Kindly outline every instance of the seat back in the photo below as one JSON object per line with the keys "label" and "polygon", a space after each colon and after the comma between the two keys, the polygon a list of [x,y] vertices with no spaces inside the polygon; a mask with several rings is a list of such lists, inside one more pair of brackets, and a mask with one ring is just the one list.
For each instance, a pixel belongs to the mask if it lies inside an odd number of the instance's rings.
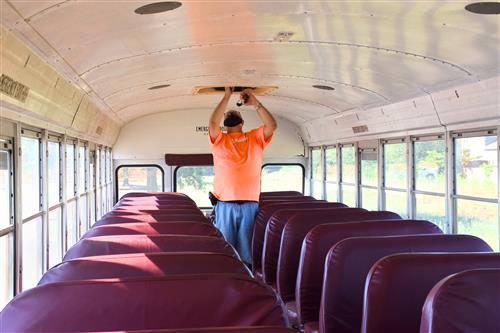
{"label": "seat back", "polygon": [[82,239],[91,237],[115,235],[131,235],[136,234],[151,235],[168,234],[191,235],[218,237],[222,237],[222,235],[218,229],[208,223],[198,222],[181,222],[159,223],[142,223],[128,223],[104,225],[91,228],[82,236]]}
{"label": "seat back", "polygon": [[[368,236],[404,235],[421,234],[442,234],[441,228],[430,222],[419,220],[383,220],[379,221],[324,224],[315,227],[307,234],[302,243],[298,272],[295,272],[296,280],[295,298],[299,320],[300,323],[313,322],[318,321],[323,285],[323,276],[326,256],[330,248],[338,242],[349,237]],[[279,281],[286,281],[284,278]]]}
{"label": "seat back", "polygon": [[196,222],[209,223],[209,220],[205,217],[201,215],[197,214],[176,214],[154,215],[156,216],[148,215],[132,215],[124,214],[117,216],[111,216],[103,217],[94,223],[93,227],[104,225],[116,224],[129,223],[156,223],[179,222]]}
{"label": "seat back", "polygon": [[[264,236],[264,242],[262,250],[262,262],[261,267],[263,275],[264,281],[271,285],[276,285],[276,271],[278,263],[282,233],[285,226],[292,217],[299,215],[301,220],[316,221],[324,223],[328,220],[334,220],[339,217],[349,213],[356,214],[363,212],[368,212],[364,209],[360,208],[332,207],[330,208],[306,208],[295,210],[281,210],[274,213],[268,221]],[[301,218],[304,216],[308,216],[308,218]],[[342,210],[342,214],[337,213]]]}
{"label": "seat back", "polygon": [[119,235],[117,236],[103,236],[87,238],[81,240],[68,250],[63,260],[64,261],[72,259],[93,256],[134,253],[169,252],[211,252],[225,254],[232,256],[238,256],[233,248],[223,239],[216,237],[177,235]]}
{"label": "seat back", "polygon": [[161,209],[161,210],[151,208],[143,207],[145,209],[141,209],[141,207],[137,207],[133,209],[116,208],[109,212],[105,214],[105,217],[111,216],[132,215],[149,215],[153,216],[175,214],[182,214],[199,215],[203,216],[203,213],[199,210],[191,208],[176,208],[178,207]]}
{"label": "seat back", "polygon": [[369,272],[365,284],[363,316],[361,332],[377,333],[408,332],[406,333],[419,332],[422,309],[427,295],[434,285],[449,275],[470,269],[491,268],[500,268],[500,253],[484,253],[448,254],[398,254],[388,256],[376,262]]}
{"label": "seat back", "polygon": [[[126,333],[210,333],[263,333],[297,333],[297,331],[289,328],[274,326],[256,326],[252,327],[219,327],[211,328],[177,329],[172,330],[170,329],[164,329],[151,331],[151,330],[143,331],[145,330],[137,331],[129,331]],[[117,332],[99,332],[102,333],[119,333]]]}
{"label": "seat back", "polygon": [[293,210],[297,212],[301,209],[325,208],[348,207],[341,203],[331,203],[322,201],[310,200],[308,201],[284,202],[269,204],[264,207],[260,207],[256,215],[254,223],[252,241],[252,266],[255,272],[261,273],[262,259],[262,253],[266,227],[271,216],[278,211],[283,210]]}
{"label": "seat back", "polygon": [[423,310],[420,329],[420,333],[455,332],[500,332],[500,318],[499,314],[500,304],[500,269],[479,269],[470,270],[451,275],[438,282],[431,290],[426,299]]}
{"label": "seat back", "polygon": [[168,276],[172,275],[187,274],[232,273],[249,275],[249,271],[243,263],[233,256],[215,253],[192,253],[188,252],[174,253],[167,253],[140,253],[91,257],[69,260],[61,263],[47,271],[43,276],[38,285],[55,282],[74,280],[139,277]]}
{"label": "seat back", "polygon": [[114,331],[195,328],[200,327],[249,326],[268,325],[287,326],[282,303],[270,288],[249,277],[227,274],[210,274],[208,275],[191,275],[164,277],[73,281],[50,283],[25,291],[13,299],[0,314],[0,327],[5,332],[55,332]]}
{"label": "seat back", "polygon": [[271,191],[269,192],[261,192],[260,194],[260,198],[277,197],[300,197],[304,196],[303,193],[296,191]]}
{"label": "seat back", "polygon": [[482,240],[474,236],[466,235],[413,235],[409,236],[355,237],[342,240],[334,245],[329,251],[326,258],[319,319],[320,331],[324,333],[342,332],[349,333],[360,333],[361,327],[363,304],[363,294],[366,277],[370,269],[376,261],[386,256],[399,253],[430,252],[492,252],[491,248]]}
{"label": "seat back", "polygon": [[173,208],[190,209],[199,210],[196,206],[190,203],[186,203],[182,202],[179,203],[175,202],[119,202],[112,208],[117,209],[134,209],[134,207],[150,208],[165,209]]}

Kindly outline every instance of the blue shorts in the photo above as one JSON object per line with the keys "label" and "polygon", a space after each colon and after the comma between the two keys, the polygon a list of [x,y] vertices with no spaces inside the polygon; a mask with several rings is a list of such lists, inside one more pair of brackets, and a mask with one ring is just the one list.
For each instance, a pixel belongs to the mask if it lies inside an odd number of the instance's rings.
{"label": "blue shorts", "polygon": [[215,207],[215,221],[217,228],[221,231],[225,238],[237,251],[244,262],[248,264],[252,263],[251,254],[251,241],[252,237],[254,220],[258,209],[258,202],[245,202],[241,203],[218,201]]}

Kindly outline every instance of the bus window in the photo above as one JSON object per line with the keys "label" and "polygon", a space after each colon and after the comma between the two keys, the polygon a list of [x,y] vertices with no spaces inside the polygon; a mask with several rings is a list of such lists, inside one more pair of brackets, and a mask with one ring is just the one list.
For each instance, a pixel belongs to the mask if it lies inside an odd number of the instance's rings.
{"label": "bus window", "polygon": [[413,143],[414,151],[414,170],[415,188],[416,218],[432,221],[434,223],[438,224],[443,231],[448,231],[448,222],[446,218],[445,189],[446,176],[445,173],[445,145],[443,140],[429,140],[427,141],[416,141]]}
{"label": "bus window", "polygon": [[370,210],[378,210],[378,172],[377,153],[376,149],[361,149],[360,154],[361,182],[361,207]]}
{"label": "bus window", "polygon": [[175,186],[174,190],[185,194],[192,198],[196,203],[198,207],[206,208],[211,206],[210,200],[208,198],[208,192],[213,190],[214,173],[213,166],[184,166],[176,168],[174,175]]}
{"label": "bus window", "polygon": [[40,140],[35,138],[22,137],[21,141],[22,159],[22,217],[25,218],[35,214],[40,211]]}
{"label": "bus window", "polygon": [[58,142],[49,141],[47,145],[48,151],[48,198],[49,202],[48,223],[49,256],[49,268],[58,263],[62,260],[62,216],[61,212],[60,175],[60,143]]}
{"label": "bus window", "polygon": [[455,152],[455,169],[457,224],[457,232],[475,235],[484,239],[494,250],[499,250],[498,199],[498,163],[497,136],[482,136],[480,137],[456,138],[454,142]]}
{"label": "bus window", "polygon": [[87,157],[86,153],[87,149],[86,146],[79,146],[78,171],[78,196],[79,221],[80,235],[83,235],[88,228],[88,207],[87,192],[86,183],[87,185],[86,176],[87,176],[86,171]]}
{"label": "bus window", "polygon": [[120,198],[127,193],[134,192],[156,192],[163,191],[164,176],[163,171],[160,167],[155,165],[141,166],[133,166],[129,165],[127,166],[120,166],[117,170],[116,180],[118,192],[117,198]]}
{"label": "bus window", "polygon": [[43,269],[43,265],[42,267],[43,260],[42,217],[40,216],[23,223],[22,230],[22,276],[22,289],[24,290],[35,287],[42,275]]}
{"label": "bus window", "polygon": [[78,239],[78,230],[76,209],[75,186],[75,144],[66,144],[66,198],[67,202],[66,207],[67,207],[66,216],[66,226],[67,248],[70,248]]}
{"label": "bus window", "polygon": [[[11,195],[13,187],[11,174],[12,170],[12,165],[11,161],[12,155],[12,150],[2,148],[0,151],[0,308],[3,308],[6,304],[13,296],[13,291],[14,271],[13,267],[14,249],[14,229],[12,216],[13,216],[12,208],[13,200]],[[0,140],[3,144],[8,145],[12,144],[7,140]]]}
{"label": "bus window", "polygon": [[337,167],[337,149],[334,145],[333,147],[328,147],[325,149],[326,171],[326,199],[331,202],[338,202],[338,190]]}
{"label": "bus window", "polygon": [[303,192],[304,168],[299,164],[267,164],[263,166],[261,176],[261,192],[274,191],[294,191]]}
{"label": "bus window", "polygon": [[355,159],[354,146],[341,146],[341,178],[342,202],[350,207],[356,207],[356,192]]}
{"label": "bus window", "polygon": [[399,214],[403,217],[408,217],[407,198],[407,144],[403,142],[404,143],[387,143],[383,145],[384,153],[384,173],[385,205],[385,209]]}
{"label": "bus window", "polygon": [[13,260],[14,256],[13,245],[13,232],[11,232],[0,236],[0,308],[3,308],[13,296]]}
{"label": "bus window", "polygon": [[323,199],[323,175],[322,152],[322,148],[313,148],[311,151],[311,188],[312,186],[311,192],[312,196],[318,199]]}

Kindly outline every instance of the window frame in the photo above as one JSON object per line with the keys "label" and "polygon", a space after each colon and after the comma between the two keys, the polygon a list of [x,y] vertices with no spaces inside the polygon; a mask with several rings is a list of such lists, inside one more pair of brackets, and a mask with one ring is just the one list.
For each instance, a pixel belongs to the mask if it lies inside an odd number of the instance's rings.
{"label": "window frame", "polygon": [[[165,173],[162,167],[158,164],[123,164],[121,165],[120,165],[115,169],[114,176],[115,187],[114,188],[116,195],[116,199],[115,204],[120,200],[119,195],[119,190],[118,173],[121,168],[126,167],[155,167],[157,168],[161,171],[162,177],[161,185],[163,193],[165,190]],[[175,171],[174,174],[175,176]],[[174,185],[175,186],[175,182]]]}
{"label": "window frame", "polygon": [[[266,163],[261,166],[261,184],[262,182],[262,173],[263,169],[267,166],[298,166],[301,168],[302,172],[302,183],[301,187],[302,189],[301,191],[303,195],[305,192],[305,166],[300,163],[292,162],[282,163],[278,163],[274,162],[272,163]],[[177,184],[175,183],[174,183],[175,185]]]}

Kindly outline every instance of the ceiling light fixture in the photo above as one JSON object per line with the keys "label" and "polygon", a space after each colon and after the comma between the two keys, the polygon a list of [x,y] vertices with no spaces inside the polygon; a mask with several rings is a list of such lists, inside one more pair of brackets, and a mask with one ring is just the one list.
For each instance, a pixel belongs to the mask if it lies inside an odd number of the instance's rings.
{"label": "ceiling light fixture", "polygon": [[334,88],[329,86],[323,85],[314,85],[311,87],[318,89],[324,90],[328,90],[332,91],[336,89]]}
{"label": "ceiling light fixture", "polygon": [[173,1],[168,1],[166,2],[158,2],[145,5],[138,8],[134,11],[135,13],[140,15],[155,14],[173,10],[179,8],[182,4],[181,2]]}
{"label": "ceiling light fixture", "polygon": [[149,90],[153,90],[165,88],[170,86],[170,84],[162,84],[164,85],[159,85],[148,88]]}
{"label": "ceiling light fixture", "polygon": [[491,15],[500,14],[500,2],[477,2],[475,3],[469,4],[464,8],[468,11],[477,14]]}

